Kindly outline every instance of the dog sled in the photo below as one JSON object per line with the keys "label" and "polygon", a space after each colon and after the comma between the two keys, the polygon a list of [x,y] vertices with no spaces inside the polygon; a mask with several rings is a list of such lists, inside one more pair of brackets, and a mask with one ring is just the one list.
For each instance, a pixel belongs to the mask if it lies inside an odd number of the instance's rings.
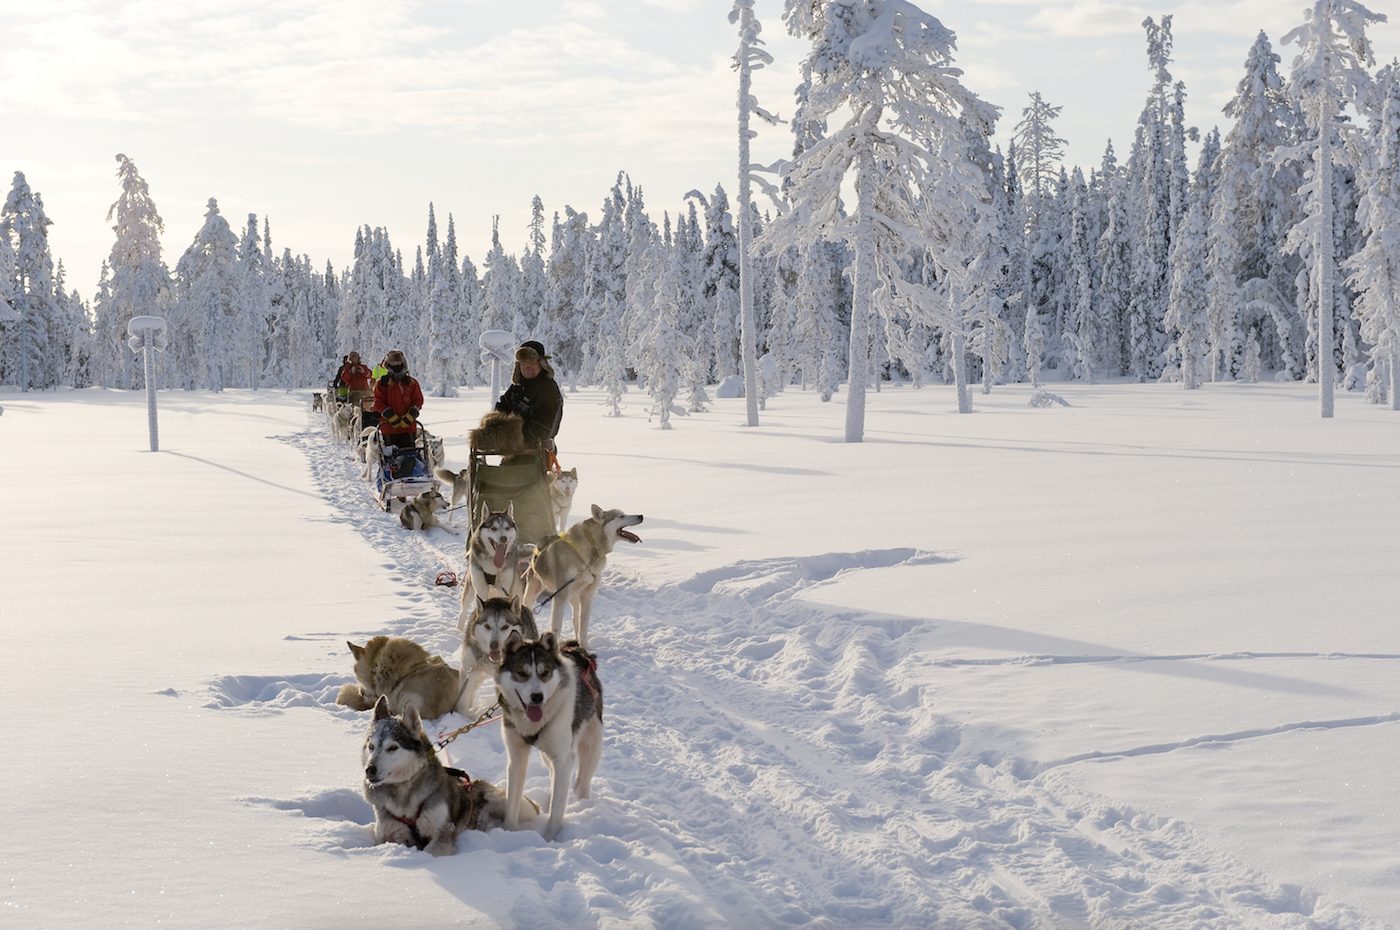
{"label": "dog sled", "polygon": [[503,511],[512,503],[519,543],[534,547],[557,535],[548,487],[549,463],[547,454],[541,451],[528,453],[512,452],[507,453],[491,447],[480,447],[472,443],[468,468],[469,489],[468,512],[475,517],[484,501],[492,511]]}
{"label": "dog sled", "polygon": [[384,511],[389,511],[393,501],[404,503],[437,487],[437,482],[431,471],[426,430],[418,430],[414,446],[385,446],[382,452],[380,466],[375,475],[375,491],[377,500]]}

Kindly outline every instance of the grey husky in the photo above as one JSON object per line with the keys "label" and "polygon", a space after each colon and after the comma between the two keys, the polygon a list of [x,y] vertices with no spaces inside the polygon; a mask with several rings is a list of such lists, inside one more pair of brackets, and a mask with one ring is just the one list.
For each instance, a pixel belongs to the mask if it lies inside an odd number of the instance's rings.
{"label": "grey husky", "polygon": [[411,531],[425,530],[441,525],[436,515],[447,507],[447,503],[440,492],[435,489],[430,489],[405,503],[399,515],[401,524]]}
{"label": "grey husky", "polygon": [[461,609],[458,623],[459,629],[465,630],[473,600],[488,600],[494,597],[515,598],[523,594],[523,583],[519,569],[520,554],[517,526],[514,519],[513,503],[508,503],[505,511],[493,511],[483,499],[480,510],[480,518],[468,541],[466,549],[468,574],[471,581],[470,587],[463,587]]}
{"label": "grey husky", "polygon": [[449,469],[439,467],[434,469],[435,477],[449,485],[451,489],[450,496],[451,507],[455,508],[467,500],[470,493],[469,469],[464,469],[455,472]]}
{"label": "grey husky", "polygon": [[566,529],[573,499],[578,487],[577,467],[550,474],[548,481],[548,488],[550,503],[556,531],[562,532]]}
{"label": "grey husky", "polygon": [[465,716],[469,716],[476,691],[483,682],[492,677],[501,664],[506,644],[512,639],[534,639],[539,636],[534,616],[530,609],[522,604],[518,596],[514,599],[494,598],[487,600],[476,599],[474,608],[466,624],[461,652],[460,681],[456,709]]}
{"label": "grey husky", "polygon": [[570,605],[575,636],[584,648],[588,647],[588,627],[591,605],[609,554],[619,538],[637,544],[641,539],[626,528],[643,522],[645,516],[628,514],[616,509],[604,510],[593,504],[590,518],[576,523],[558,536],[545,541],[535,552],[525,575],[525,603],[533,605],[543,592],[551,597],[551,629],[557,635],[562,631],[564,604]]}
{"label": "grey husky", "polygon": [[[365,797],[375,810],[374,836],[377,842],[404,843],[438,856],[453,853],[457,834],[468,829],[486,830],[502,825],[506,819],[505,800],[499,788],[488,782],[470,779],[464,772],[445,768],[436,756],[416,709],[411,705],[401,717],[390,713],[387,699],[382,695],[376,703],[362,754]],[[539,808],[530,805],[525,808],[527,814]]]}
{"label": "grey husky", "polygon": [[538,748],[551,772],[549,815],[543,834],[548,841],[556,839],[562,826],[570,777],[577,762],[577,772],[573,785],[576,798],[586,799],[600,759],[603,739],[603,690],[596,673],[596,657],[572,641],[562,644],[554,634],[547,632],[537,640],[509,640],[496,677],[499,700],[503,709],[503,739],[507,753],[507,795],[504,827],[517,829],[527,767],[532,748]]}

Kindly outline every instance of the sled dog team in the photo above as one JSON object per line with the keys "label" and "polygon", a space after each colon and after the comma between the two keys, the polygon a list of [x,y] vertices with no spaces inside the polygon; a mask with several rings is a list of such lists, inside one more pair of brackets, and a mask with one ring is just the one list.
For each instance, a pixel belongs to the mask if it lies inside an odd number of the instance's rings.
{"label": "sled dog team", "polygon": [[[571,782],[576,798],[587,799],[602,751],[603,690],[594,653],[587,650],[590,611],[608,556],[618,540],[641,542],[628,528],[643,522],[643,516],[591,506],[591,515],[546,540],[527,555],[519,541],[512,505],[495,512],[483,503],[466,547],[468,584],[464,584],[458,626],[462,634],[459,670],[403,637],[375,636],[362,646],[349,642],[357,684],[343,685],[336,703],[374,712],[362,752],[365,797],[375,809],[375,840],[411,844],[439,855],[453,852],[456,834],[468,829],[515,828],[540,810],[523,792],[531,750],[538,748],[552,777],[544,838],[554,840],[561,830]],[[471,718],[476,691],[489,679],[494,681],[507,758],[505,791],[440,764],[422,724],[454,710]],[[557,526],[566,520],[578,478],[573,468],[550,482]],[[530,606],[543,597],[551,603],[551,628],[541,634]],[[438,477],[451,482],[453,505],[468,492],[458,485],[463,477],[438,469]],[[570,609],[575,640],[561,639],[565,605]]]}

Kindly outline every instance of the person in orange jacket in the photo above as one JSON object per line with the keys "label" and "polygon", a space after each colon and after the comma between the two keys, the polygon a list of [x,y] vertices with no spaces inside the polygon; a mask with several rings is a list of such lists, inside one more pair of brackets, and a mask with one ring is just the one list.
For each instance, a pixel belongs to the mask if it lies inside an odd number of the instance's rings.
{"label": "person in orange jacket", "polygon": [[405,356],[400,350],[391,350],[385,357],[382,363],[388,374],[376,382],[374,390],[374,405],[380,415],[378,427],[384,444],[406,449],[415,446],[418,416],[424,401],[424,395],[418,382],[409,374]]}
{"label": "person in orange jacket", "polygon": [[351,351],[337,374],[337,383],[348,389],[347,402],[358,405],[372,394],[370,382],[370,369],[362,363],[359,354]]}

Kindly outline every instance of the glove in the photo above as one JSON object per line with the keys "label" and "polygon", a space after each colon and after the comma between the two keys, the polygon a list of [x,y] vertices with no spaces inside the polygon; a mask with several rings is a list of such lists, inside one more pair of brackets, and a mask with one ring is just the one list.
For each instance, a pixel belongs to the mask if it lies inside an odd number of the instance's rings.
{"label": "glove", "polygon": [[421,410],[416,406],[410,406],[408,410],[408,415],[413,418],[417,418]]}
{"label": "glove", "polygon": [[531,404],[529,400],[522,396],[516,402],[514,406],[515,412],[523,418],[527,418],[531,410]]}
{"label": "glove", "polygon": [[401,425],[400,418],[399,416],[390,412],[382,415],[381,418],[382,422],[392,426],[397,426]]}

